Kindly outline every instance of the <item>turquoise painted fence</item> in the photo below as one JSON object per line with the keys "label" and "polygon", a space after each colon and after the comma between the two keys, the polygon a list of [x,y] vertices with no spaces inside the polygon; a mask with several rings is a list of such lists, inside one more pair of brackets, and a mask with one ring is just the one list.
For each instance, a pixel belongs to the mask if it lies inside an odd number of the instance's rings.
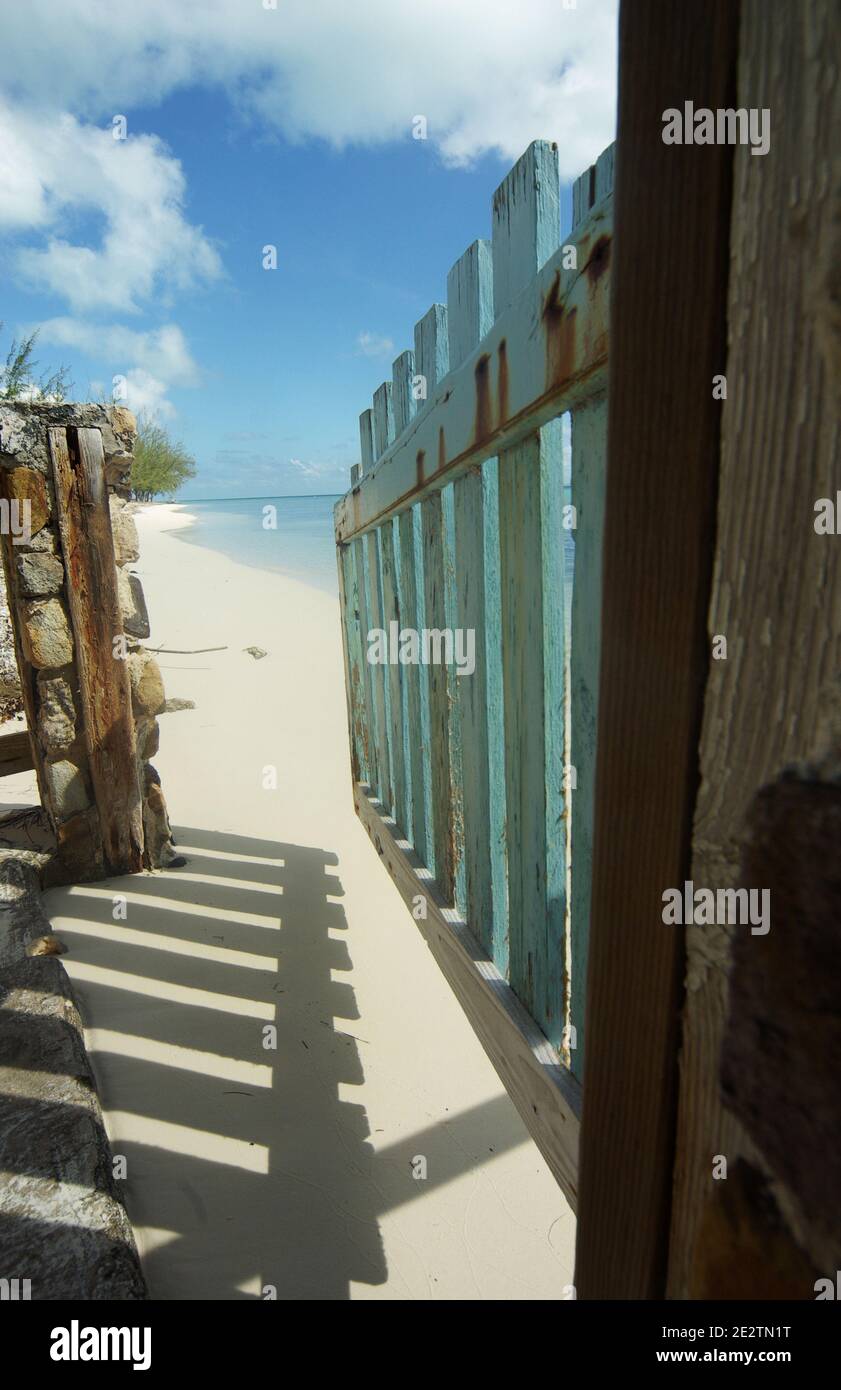
{"label": "turquoise painted fence", "polygon": [[[447,304],[434,304],[414,328],[414,350],[403,351],[360,419],[361,463],[335,514],[342,606],[352,766],[357,808],[518,1105],[566,1189],[574,1196],[579,1093],[586,1039],[585,993],[592,843],[612,218],[613,146],[573,186],[573,227],[561,238],[557,148],[536,141],[509,172],[493,199],[491,239],[475,241],[448,273]],[[455,665],[368,661],[371,632],[431,631],[475,634],[475,671],[460,676]],[[431,911],[437,931],[422,927]],[[551,1097],[560,1115],[546,1116]]]}

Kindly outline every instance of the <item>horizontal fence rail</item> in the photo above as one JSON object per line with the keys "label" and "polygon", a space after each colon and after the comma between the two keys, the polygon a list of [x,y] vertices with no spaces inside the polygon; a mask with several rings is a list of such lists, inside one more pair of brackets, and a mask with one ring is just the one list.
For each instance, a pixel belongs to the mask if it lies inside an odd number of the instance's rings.
{"label": "horizontal fence rail", "polygon": [[[557,148],[536,141],[510,171],[493,198],[491,239],[475,241],[448,273],[446,305],[434,304],[415,327],[414,348],[401,353],[360,420],[361,462],[335,512],[354,797],[358,814],[548,1164],[573,1205],[577,1194],[579,1112],[585,1036],[584,1004],[591,877],[612,221],[613,146],[577,180],[572,190],[573,226],[562,243]],[[570,412],[571,434],[559,417]]]}

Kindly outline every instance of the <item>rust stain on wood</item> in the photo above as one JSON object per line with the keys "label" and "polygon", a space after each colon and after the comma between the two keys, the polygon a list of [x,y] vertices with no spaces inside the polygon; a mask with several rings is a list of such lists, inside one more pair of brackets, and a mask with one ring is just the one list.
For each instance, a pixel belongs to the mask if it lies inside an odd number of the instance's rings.
{"label": "rust stain on wood", "polygon": [[591,287],[596,285],[610,265],[611,247],[611,237],[607,233],[598,239],[584,267],[584,272]]}
{"label": "rust stain on wood", "polygon": [[574,375],[576,351],[576,307],[566,309],[562,301],[560,285],[560,271],[556,271],[553,281],[544,301],[541,316],[545,334],[546,375],[545,384],[547,391],[570,378]]}
{"label": "rust stain on wood", "polygon": [[490,354],[482,353],[478,359],[474,369],[476,402],[475,403],[474,439],[478,444],[491,434],[493,426],[490,375]]}
{"label": "rust stain on wood", "polygon": [[507,345],[506,340],[503,336],[498,346],[498,380],[497,385],[498,407],[498,425],[501,426],[508,417],[509,409],[509,376],[507,356]]}
{"label": "rust stain on wood", "polygon": [[424,481],[425,473],[424,469],[425,455],[425,450],[419,449],[416,455],[416,484],[419,488]]}
{"label": "rust stain on wood", "polygon": [[445,434],[443,426],[439,427],[438,448],[438,466],[439,470],[444,468],[446,464],[446,449]]}

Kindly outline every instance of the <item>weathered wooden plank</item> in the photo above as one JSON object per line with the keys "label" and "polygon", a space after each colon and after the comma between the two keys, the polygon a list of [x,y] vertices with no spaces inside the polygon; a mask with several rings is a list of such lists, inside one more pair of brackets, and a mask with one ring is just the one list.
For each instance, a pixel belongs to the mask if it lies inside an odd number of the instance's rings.
{"label": "weathered wooden plank", "polygon": [[[560,1046],[565,1018],[566,833],[563,792],[564,732],[564,636],[561,510],[562,504],[562,454],[560,421],[554,420],[499,456],[500,573],[508,883],[509,975],[511,985],[554,1046]],[[558,246],[559,237],[559,192],[557,148],[545,142],[534,142],[509,173],[494,197],[492,232],[495,313],[499,316],[511,308]]]}
{"label": "weathered wooden plank", "polygon": [[564,639],[561,532],[562,485],[560,421],[555,421],[530,440],[504,452],[499,461],[499,491],[503,701],[504,706],[509,918],[509,977],[512,987],[555,1046],[560,1046],[564,1025],[566,870],[563,773],[564,754],[563,663]]}
{"label": "weathered wooden plank", "polygon": [[457,579],[455,566],[454,511],[453,487],[447,485],[441,492],[444,548],[444,589],[445,627],[453,636],[453,663],[447,672],[448,692],[450,796],[450,816],[452,831],[453,877],[453,903],[460,913],[465,913],[464,825],[462,749],[462,732],[459,714],[459,687],[461,680],[456,663],[458,652],[458,628]]}
{"label": "weathered wooden plank", "polygon": [[[706,637],[714,646],[705,693],[691,867],[687,874],[698,888],[735,888],[749,813],[759,788],[771,788],[784,768],[809,768],[811,777],[837,777],[837,674],[841,667],[841,552],[837,535],[815,533],[815,504],[823,497],[835,502],[839,481],[839,395],[841,391],[841,347],[832,277],[837,274],[841,220],[841,91],[837,79],[841,16],[833,0],[810,0],[801,6],[742,0],[738,99],[729,104],[771,111],[771,149],[759,159],[744,145],[735,150],[728,306],[729,350],[709,370],[726,374],[717,519],[715,570]],[[732,985],[731,938],[741,939],[746,927],[711,926],[687,928],[687,992],[682,1035],[680,1100],[669,1278],[671,1297],[703,1297],[704,1239],[730,1183],[712,1180],[712,1155],[727,1154],[730,1175],[739,1157],[752,1154],[738,1115],[723,1107],[717,1069]],[[799,858],[790,839],[766,872],[784,885],[782,897],[771,891],[771,934],[742,941],[742,971],[766,982],[772,977],[768,949],[791,970],[790,996],[814,1045],[823,1013],[803,967],[802,942],[823,933],[823,916],[837,901],[837,816],[833,850],[823,849],[823,870]],[[797,1097],[800,1122],[765,1091],[765,1129],[795,1162],[802,1151],[803,1133],[830,1146],[827,1113],[837,1114],[837,1067],[834,1095]],[[781,1046],[810,1073],[794,1083],[816,1084],[805,1046],[792,1053],[786,1018],[774,1016],[766,1066]],[[765,1143],[760,1167],[769,1172],[788,1213],[803,1209],[809,1195],[790,1189]],[[762,1063],[758,1058],[742,1071],[744,1087],[762,1085]],[[816,1258],[808,1226],[798,1233],[798,1244]],[[774,794],[802,795],[799,782],[786,781]],[[832,1158],[813,1186],[831,1187]],[[823,936],[823,965],[831,958],[831,936]],[[735,1251],[734,1284],[745,1278]],[[793,1297],[813,1298],[811,1283]],[[806,868],[806,883],[791,888]]]}
{"label": "weathered wooden plank", "polygon": [[[431,664],[421,668],[428,722],[429,758],[429,788],[427,834],[427,862],[447,903],[454,903],[456,864],[450,754],[450,674],[446,666]],[[446,625],[446,568],[448,559],[441,491],[437,491],[420,505],[420,533],[423,581],[423,626],[429,629],[444,629]],[[415,326],[415,365],[417,374],[423,378],[428,392],[433,393],[441,378],[446,375],[449,366],[447,311],[445,306],[435,303]],[[421,414],[426,407],[420,400],[417,408]]]}
{"label": "weathered wooden plank", "polygon": [[381,784],[380,755],[377,733],[374,672],[367,659],[368,649],[368,633],[375,624],[371,621],[369,610],[369,585],[367,565],[368,536],[350,542],[353,550],[357,601],[359,613],[359,630],[362,670],[362,695],[365,711],[365,724],[367,781],[373,790],[378,790]]}
{"label": "weathered wooden plank", "polygon": [[356,542],[337,548],[340,600],[350,752],[354,781],[369,783],[366,690],[366,654],[360,626],[359,588],[356,569]]}
{"label": "weathered wooden plank", "polygon": [[601,602],[601,579],[607,439],[607,402],[604,396],[575,411],[572,421],[572,505],[575,509],[575,552],[570,651],[570,772],[567,779],[569,791],[571,879],[570,932],[570,1065],[581,1080],[584,1064],[586,985],[591,901]]}
{"label": "weathered wooden plank", "polygon": [[413,916],[435,959],[444,974],[531,1135],[573,1209],[577,1203],[580,1088],[514,994],[499,971],[456,912],[450,908],[408,844],[398,838],[397,828],[377,802],[370,798],[365,787],[357,786],[355,802],[358,814],[384,864],[407,904],[414,908],[418,894],[426,901],[426,919]]}
{"label": "weathered wooden plank", "polygon": [[[387,710],[394,805],[392,813],[403,835],[408,837],[411,820],[405,762],[406,724],[406,697],[404,693],[404,665],[390,663],[386,669],[389,696]],[[390,624],[396,623],[398,632],[402,624],[398,563],[395,544],[395,520],[389,520],[379,530],[381,550],[383,613],[385,630],[390,637]]]}
{"label": "weathered wooden plank", "polygon": [[423,378],[427,395],[418,402],[418,410],[422,412],[431,398],[435,385],[444,379],[449,369],[447,311],[443,304],[433,304],[414,329],[415,348],[414,352],[416,373]]}
{"label": "weathered wooden plank", "polygon": [[560,237],[560,194],[557,145],[544,141],[534,141],[508,173],[494,194],[492,210],[493,280],[494,311],[497,318],[511,307],[558,248]]}
{"label": "weathered wooden plank", "polygon": [[123,633],[100,431],[95,429],[73,428],[66,430],[50,428],[49,440],[59,528],[67,578],[67,595],[74,635],[90,775],[98,814],[107,870],[113,873],[139,872],[143,862],[143,829],[128,667],[115,651],[114,640]]}
{"label": "weathered wooden plank", "polygon": [[374,450],[375,458],[380,457],[394,440],[394,421],[392,397],[392,381],[385,381],[375,391],[373,401],[373,422]]}
{"label": "weathered wooden plank", "polygon": [[0,735],[0,778],[26,771],[34,770],[35,762],[33,755],[31,738],[28,729]]}
{"label": "weathered wooden plank", "polygon": [[448,368],[453,371],[472,354],[493,325],[494,317],[492,248],[489,240],[476,240],[464,253],[449,271],[447,281]]}
{"label": "weathered wooden plank", "polygon": [[373,465],[375,457],[374,442],[373,411],[369,408],[361,413],[359,419],[361,462],[361,470],[363,474],[369,472]]}
{"label": "weathered wooden plank", "polygon": [[662,921],[663,891],[687,878],[698,734],[708,654],[706,635],[718,460],[719,409],[711,390],[726,347],[725,306],[732,148],[663,144],[662,113],[682,93],[702,92],[711,109],[732,107],[738,5],[726,0],[685,0],[679,7],[639,0],[620,11],[620,87],[615,218],[622,231],[613,250],[608,460],[602,578],[603,589],[592,903],[586,1014],[587,1052],[582,1138],[576,1285],[580,1299],[663,1297],[674,1140],[682,938]]}
{"label": "weathered wooden plank", "polygon": [[[405,772],[408,789],[410,827],[408,836],[421,862],[428,865],[431,852],[429,831],[430,769],[428,728],[427,685],[417,664],[409,664],[403,671],[406,711],[407,739],[407,755]],[[419,508],[409,508],[398,516],[400,567],[400,592],[404,625],[419,631],[423,626],[422,595],[419,591],[419,575],[422,589],[422,565],[418,562],[419,543]]]}
{"label": "weathered wooden plank", "polygon": [[[428,378],[429,399],[398,440],[361,479],[359,488],[340,500],[335,509],[337,537],[345,540],[402,508],[533,432],[539,425],[605,390],[608,352],[607,309],[609,299],[612,198],[607,197],[568,239],[577,248],[578,270],[564,269],[565,250],[561,247],[515,301],[503,310],[479,347],[460,367],[435,384]],[[430,312],[416,329],[415,369],[420,373],[429,356],[425,344],[431,330]],[[438,357],[443,354],[442,334],[436,336]],[[512,268],[504,283],[511,283]]]}
{"label": "weathered wooden plank", "polygon": [[369,660],[371,636],[375,629],[384,630],[380,538],[379,528],[362,538],[365,549],[366,605],[368,631],[364,634],[366,643],[366,661],[369,670],[371,695],[369,737],[376,747],[377,794],[384,805],[393,811],[393,788],[390,744],[387,667]]}
{"label": "weathered wooden plank", "polygon": [[[488,719],[488,675],[486,653],[486,598],[485,589],[486,545],[483,473],[481,465],[455,480],[453,491],[454,566],[454,626],[473,637],[476,663],[474,673],[456,678],[453,683],[459,754],[464,875],[464,911],[469,927],[504,969],[508,957],[493,954],[503,935],[500,919],[502,904],[494,901],[493,855],[503,861],[503,844],[498,830],[504,825],[504,804],[491,807],[492,795],[499,796],[500,786],[491,782]],[[493,324],[493,269],[491,247],[488,241],[474,241],[448,274],[448,326],[450,367],[455,370],[472,352]]]}
{"label": "weathered wooden plank", "polygon": [[[425,667],[428,695],[429,726],[431,835],[426,846],[432,850],[430,867],[446,902],[452,906],[455,900],[456,849],[454,839],[455,830],[451,780],[450,744],[450,709],[449,686],[453,675],[444,663],[431,663]],[[423,559],[424,623],[427,628],[441,630],[446,627],[444,514],[442,496],[439,491],[421,504],[421,528]]]}
{"label": "weathered wooden plank", "polygon": [[399,437],[407,427],[416,412],[416,404],[413,392],[413,380],[415,372],[413,351],[407,349],[395,359],[392,366],[392,400],[395,437]]}

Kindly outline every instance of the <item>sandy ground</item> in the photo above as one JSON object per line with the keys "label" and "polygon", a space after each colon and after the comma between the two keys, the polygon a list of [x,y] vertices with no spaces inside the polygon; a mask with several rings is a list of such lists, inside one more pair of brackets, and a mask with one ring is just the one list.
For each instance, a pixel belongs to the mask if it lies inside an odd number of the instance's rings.
{"label": "sandy ground", "polygon": [[[215,653],[159,657],[169,695],[193,698],[197,709],[161,716],[160,772],[185,869],[51,892],[48,905],[83,1012],[114,1151],[126,1160],[125,1194],[154,1298],[219,1299],[267,1296],[298,1299],[562,1299],[572,1279],[574,1219],[352,812],[338,604],[327,594],[186,543],[171,530],[189,522],[189,509],[158,506],[139,514],[143,581],[153,625],[150,646],[186,649],[225,646]],[[252,644],[268,651],[261,661],[242,651]]]}

